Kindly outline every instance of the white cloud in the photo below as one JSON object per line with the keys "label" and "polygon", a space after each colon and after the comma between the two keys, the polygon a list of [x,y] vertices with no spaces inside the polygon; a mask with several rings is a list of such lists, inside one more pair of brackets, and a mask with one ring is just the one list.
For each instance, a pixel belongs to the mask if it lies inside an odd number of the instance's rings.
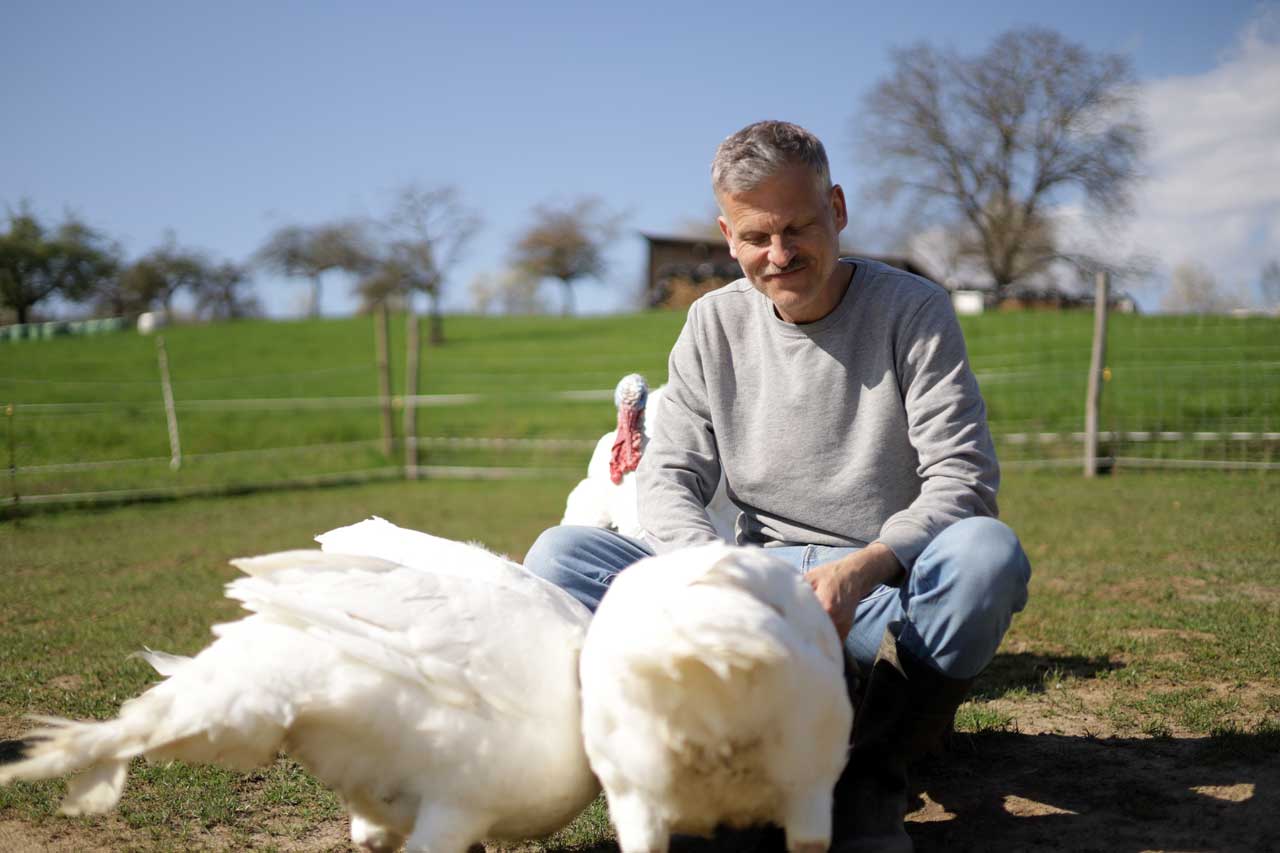
{"label": "white cloud", "polygon": [[1142,86],[1141,98],[1150,131],[1146,178],[1135,196],[1135,213],[1128,235],[1131,248],[1154,257],[1159,263],[1155,290],[1163,289],[1173,268],[1186,261],[1198,261],[1210,269],[1224,286],[1238,290],[1251,289],[1267,259],[1280,256],[1280,93],[1280,17],[1274,9],[1257,18],[1242,34],[1237,45],[1215,68],[1203,73],[1150,81]]}

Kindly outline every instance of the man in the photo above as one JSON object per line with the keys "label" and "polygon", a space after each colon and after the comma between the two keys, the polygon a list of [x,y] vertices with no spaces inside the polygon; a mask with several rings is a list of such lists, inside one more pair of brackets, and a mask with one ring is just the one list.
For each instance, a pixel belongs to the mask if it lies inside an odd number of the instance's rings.
{"label": "man", "polygon": [[1013,531],[995,519],[999,472],[979,391],[947,293],[931,282],[873,261],[838,257],[838,235],[848,222],[845,196],[831,181],[824,147],[811,133],[790,123],[767,121],[748,126],[721,143],[711,168],[722,232],[746,277],[698,299],[671,354],[663,413],[636,476],[644,543],[596,528],[559,527],[545,532],[527,555],[526,565],[594,607],[617,572],[646,555],[716,538],[703,510],[723,469],[738,516],[738,543],[765,546],[803,571],[866,680],[855,720],[849,765],[837,789],[834,851],[913,849],[904,828],[907,760],[939,744],[971,682],[992,658],[1014,614],[1025,605],[1030,566]]}

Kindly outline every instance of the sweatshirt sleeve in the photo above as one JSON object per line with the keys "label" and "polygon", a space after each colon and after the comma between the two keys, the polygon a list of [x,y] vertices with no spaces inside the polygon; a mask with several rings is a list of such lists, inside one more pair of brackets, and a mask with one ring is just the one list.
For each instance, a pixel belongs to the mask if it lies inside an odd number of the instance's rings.
{"label": "sweatshirt sleeve", "polygon": [[972,516],[996,516],[999,470],[987,422],[985,405],[969,364],[961,329],[945,292],[931,295],[904,324],[895,345],[896,370],[907,417],[909,439],[918,456],[917,474],[923,482],[918,497],[906,508],[890,516],[881,528],[878,539],[889,547],[908,572],[927,544],[951,523]]}
{"label": "sweatshirt sleeve", "polygon": [[720,477],[720,464],[711,420],[695,318],[696,302],[691,308],[685,325],[670,355],[668,381],[663,391],[662,412],[637,470],[639,520],[647,543],[660,553],[681,547],[719,540],[704,508],[714,493]]}

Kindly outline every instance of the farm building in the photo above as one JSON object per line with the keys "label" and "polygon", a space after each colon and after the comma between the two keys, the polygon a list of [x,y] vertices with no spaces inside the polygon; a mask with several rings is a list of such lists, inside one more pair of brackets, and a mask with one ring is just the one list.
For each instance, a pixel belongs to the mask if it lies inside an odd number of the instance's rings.
{"label": "farm building", "polygon": [[[649,307],[685,307],[702,294],[743,276],[739,265],[731,256],[723,239],[642,234],[648,245],[648,270],[645,304]],[[929,273],[906,256],[883,256],[842,249],[842,254],[858,256],[880,261],[918,275],[929,277]]]}
{"label": "farm building", "polygon": [[[966,284],[963,288],[947,287],[953,294],[953,300],[959,313],[981,313],[981,311],[961,311],[959,299],[962,293],[971,302],[979,299],[985,309],[1003,311],[1053,311],[1092,308],[1095,300],[1092,291],[1069,291],[1051,284],[1015,283],[1006,288],[1002,297],[997,297],[992,286],[988,284]],[[1136,301],[1130,294],[1123,292],[1111,292],[1108,301],[1109,310],[1120,313],[1136,313],[1138,309]]]}
{"label": "farm building", "polygon": [[[644,305],[651,307],[683,308],[699,296],[742,276],[741,268],[731,256],[724,240],[716,237],[690,237],[641,233],[648,245],[648,265]],[[879,255],[845,248],[841,253],[876,260],[937,282],[951,291],[958,313],[971,314],[989,310],[1013,311],[1078,309],[1092,306],[1092,293],[1073,293],[1050,285],[1016,284],[1007,289],[1003,298],[997,301],[990,282],[959,281],[953,277],[944,279],[934,276],[920,264],[906,255]],[[1115,293],[1110,300],[1112,309],[1124,313],[1134,313],[1137,305],[1129,294]]]}

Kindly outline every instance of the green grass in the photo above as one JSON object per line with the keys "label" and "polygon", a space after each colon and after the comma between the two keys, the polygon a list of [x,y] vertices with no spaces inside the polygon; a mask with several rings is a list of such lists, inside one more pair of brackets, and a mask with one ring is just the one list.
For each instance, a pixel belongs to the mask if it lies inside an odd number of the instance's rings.
{"label": "green grass", "polygon": [[1035,567],[1032,608],[1016,620],[1006,642],[1061,660],[1042,685],[1042,694],[1049,697],[1086,687],[1113,731],[1213,735],[1222,731],[1250,731],[1277,721],[1277,675],[1280,671],[1280,557],[1276,549],[1276,531],[1280,529],[1280,483],[1270,476],[1164,475],[1120,475],[1090,484],[1071,478],[1028,477],[1014,482],[1039,482],[1045,488],[1005,498],[1009,519],[1026,542]]}
{"label": "green grass", "polygon": [[[1280,478],[1261,474],[1129,473],[1093,480],[1051,472],[1013,472],[1001,492],[1004,517],[1020,534],[1034,566],[1029,607],[1015,621],[999,654],[958,716],[957,728],[976,737],[995,733],[1072,732],[1098,736],[1202,738],[1222,760],[1273,753],[1280,742],[1280,578],[1275,532],[1280,529]],[[15,736],[28,712],[103,719],[154,680],[152,672],[129,654],[144,644],[177,653],[193,653],[209,641],[208,626],[240,612],[220,591],[234,575],[227,558],[307,545],[312,534],[371,514],[456,539],[476,539],[519,558],[541,529],[557,520],[572,478],[496,483],[422,481],[37,514],[0,524],[0,561],[5,567],[5,595],[0,598],[0,736]],[[226,849],[315,844],[318,827],[341,833],[342,813],[334,798],[294,763],[285,760],[244,775],[210,768],[136,766],[117,817],[69,820],[54,816],[61,782],[0,788],[0,822],[16,820],[31,827],[66,826],[87,838],[114,838],[113,849]],[[599,802],[557,838],[520,850],[587,850],[609,836],[603,804]]]}
{"label": "green grass", "polygon": [[[161,401],[154,339],[130,333],[9,343],[0,347],[0,403],[15,403],[14,415],[0,426],[0,463],[11,447],[21,474],[0,479],[0,493],[33,495],[112,490],[236,485],[374,469],[400,464],[401,454],[383,455],[378,409],[342,401],[377,395],[372,319],[366,317],[285,322],[251,321],[165,329],[185,460],[181,471],[170,471],[168,434]],[[535,396],[545,391],[610,389],[624,372],[644,372],[655,385],[666,379],[666,355],[684,320],[680,313],[653,312],[628,316],[595,318],[448,318],[446,346],[422,348],[421,393],[486,395],[481,402],[420,408],[417,435],[594,439],[614,425],[610,406],[600,401],[548,401]],[[1273,318],[1112,317],[1102,428],[1115,431],[1280,431],[1280,322]],[[989,314],[962,320],[1004,460],[1077,456],[1080,446],[1071,439],[1043,444],[1037,436],[1081,431],[1092,320],[1086,312]],[[1186,438],[1173,442],[1111,442],[1103,449],[1119,455],[1274,462],[1277,442]],[[580,450],[515,449],[503,451],[431,447],[420,461],[436,465],[501,465],[564,468],[580,465]],[[331,398],[324,408],[210,408],[204,401],[250,401],[276,398]],[[404,390],[404,318],[393,318],[391,340],[393,387]],[[348,442],[364,444],[270,454],[210,455]],[[141,460],[84,471],[37,467]],[[1010,433],[1033,436],[1026,444],[1004,440]]]}

